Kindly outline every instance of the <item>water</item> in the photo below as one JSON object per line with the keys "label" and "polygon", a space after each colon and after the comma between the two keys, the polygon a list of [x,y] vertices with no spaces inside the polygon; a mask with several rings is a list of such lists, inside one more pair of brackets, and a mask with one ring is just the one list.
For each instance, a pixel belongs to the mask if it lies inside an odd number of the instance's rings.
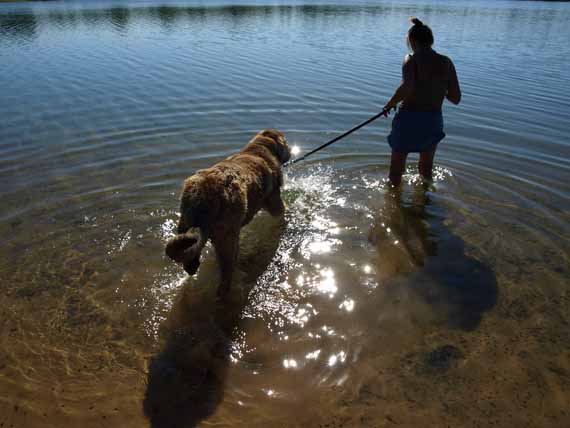
{"label": "water", "polygon": [[[566,426],[570,424],[569,297],[570,144],[569,111],[570,5],[562,3],[503,1],[417,1],[385,2],[94,2],[0,4],[0,237],[0,424],[5,427],[116,426],[346,427],[355,426]],[[236,284],[227,304],[213,301],[218,275],[212,249],[207,248],[198,276],[190,279],[163,255],[164,244],[174,231],[180,184],[186,176],[238,150],[261,128],[276,127],[305,152],[378,112],[399,81],[407,17],[415,14],[435,29],[436,49],[454,59],[464,94],[462,105],[444,107],[447,136],[436,155],[436,179],[431,187],[420,184],[413,156],[401,194],[386,189],[389,120],[382,119],[287,171],[285,198],[289,207],[284,222],[262,214],[243,231]]]}

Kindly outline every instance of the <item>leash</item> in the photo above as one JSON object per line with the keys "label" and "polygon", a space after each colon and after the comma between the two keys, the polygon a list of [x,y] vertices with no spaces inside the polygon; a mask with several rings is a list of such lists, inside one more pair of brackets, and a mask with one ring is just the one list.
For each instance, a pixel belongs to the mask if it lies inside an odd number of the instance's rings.
{"label": "leash", "polygon": [[381,112],[375,115],[358,125],[344,133],[336,137],[324,144],[314,149],[308,153],[298,158],[292,160],[283,165],[285,167],[291,165],[306,159],[306,158],[345,137],[368,124],[382,116],[388,112],[386,110],[382,110]]}

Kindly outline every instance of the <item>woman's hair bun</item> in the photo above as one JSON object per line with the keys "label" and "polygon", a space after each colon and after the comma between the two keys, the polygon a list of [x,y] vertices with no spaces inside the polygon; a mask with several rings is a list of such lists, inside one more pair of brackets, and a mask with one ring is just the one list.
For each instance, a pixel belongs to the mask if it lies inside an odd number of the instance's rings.
{"label": "woman's hair bun", "polygon": [[418,26],[422,26],[424,25],[422,21],[415,17],[410,17],[410,19],[409,19],[412,24]]}
{"label": "woman's hair bun", "polygon": [[409,28],[407,38],[409,46],[413,44],[426,47],[431,47],[434,42],[434,38],[431,29],[416,17],[410,17],[410,21],[413,25]]}

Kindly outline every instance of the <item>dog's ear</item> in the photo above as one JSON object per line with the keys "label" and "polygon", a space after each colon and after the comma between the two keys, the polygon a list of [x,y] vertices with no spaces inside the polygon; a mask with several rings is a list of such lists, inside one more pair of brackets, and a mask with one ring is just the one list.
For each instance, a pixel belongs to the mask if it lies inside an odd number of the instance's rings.
{"label": "dog's ear", "polygon": [[258,133],[259,136],[265,137],[270,139],[274,141],[275,154],[278,158],[282,164],[286,162],[290,159],[291,155],[291,151],[288,145],[284,134],[279,131],[272,129],[267,129]]}

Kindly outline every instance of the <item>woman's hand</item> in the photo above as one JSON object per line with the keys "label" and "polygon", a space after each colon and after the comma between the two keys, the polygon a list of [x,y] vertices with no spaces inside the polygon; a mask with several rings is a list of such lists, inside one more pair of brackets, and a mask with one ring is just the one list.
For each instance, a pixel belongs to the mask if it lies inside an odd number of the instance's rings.
{"label": "woman's hand", "polygon": [[386,117],[390,114],[391,110],[396,109],[398,103],[393,101],[393,99],[391,99],[383,108],[383,115]]}

